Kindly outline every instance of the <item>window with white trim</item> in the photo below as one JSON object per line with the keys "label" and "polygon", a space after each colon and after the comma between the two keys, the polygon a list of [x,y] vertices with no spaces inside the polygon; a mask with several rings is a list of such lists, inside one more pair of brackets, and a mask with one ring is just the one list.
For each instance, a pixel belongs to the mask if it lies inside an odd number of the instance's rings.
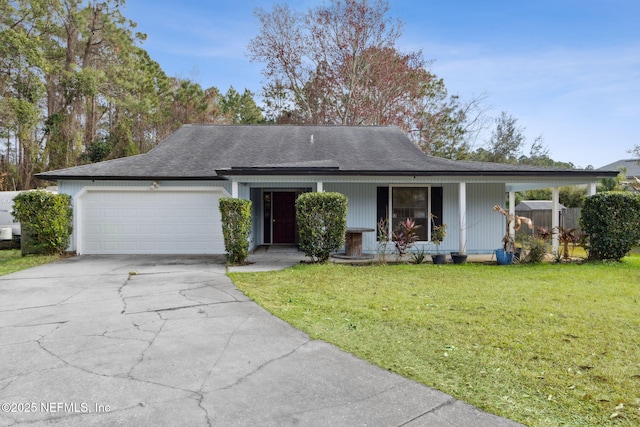
{"label": "window with white trim", "polygon": [[429,241],[433,225],[442,225],[443,187],[419,186],[391,186],[389,187],[378,187],[377,202],[378,221],[390,219],[390,236],[395,231],[398,223],[409,218],[415,221],[420,226],[417,230],[419,241]]}

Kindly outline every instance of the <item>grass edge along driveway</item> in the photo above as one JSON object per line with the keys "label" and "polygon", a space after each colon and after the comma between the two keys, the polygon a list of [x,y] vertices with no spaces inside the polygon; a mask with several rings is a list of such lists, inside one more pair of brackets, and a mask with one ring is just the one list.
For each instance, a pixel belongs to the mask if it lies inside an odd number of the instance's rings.
{"label": "grass edge along driveway", "polygon": [[13,249],[11,250],[0,250],[0,276],[6,275],[11,273],[41,265],[60,259],[60,256],[56,255],[32,255],[22,256],[20,250]]}
{"label": "grass edge along driveway", "polygon": [[488,411],[531,426],[637,426],[640,421],[640,256],[632,256],[619,263],[496,266],[476,264],[436,266],[430,265],[395,265],[356,267],[340,265],[302,265],[276,272],[258,273],[233,273],[229,276],[243,292],[272,313],[317,339],[327,341],[363,359],[440,390]]}

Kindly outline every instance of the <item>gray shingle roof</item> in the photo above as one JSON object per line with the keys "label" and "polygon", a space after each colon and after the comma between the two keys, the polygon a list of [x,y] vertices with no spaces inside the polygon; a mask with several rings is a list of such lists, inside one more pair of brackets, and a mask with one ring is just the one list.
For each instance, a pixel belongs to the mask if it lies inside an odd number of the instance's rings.
{"label": "gray shingle roof", "polygon": [[531,167],[477,162],[455,161],[426,155],[419,150],[398,127],[355,126],[234,125],[184,125],[153,149],[145,154],[37,174],[37,177],[48,180],[71,179],[224,179],[224,175],[245,174],[292,174],[352,175],[357,174],[382,175],[470,175],[474,174],[497,175],[553,176],[576,175],[594,176],[595,172]]}
{"label": "gray shingle roof", "polygon": [[[544,200],[525,200],[518,203],[515,207],[515,211],[523,211],[544,210],[552,210],[553,206],[553,202]],[[565,205],[559,204],[559,209],[566,209]]]}
{"label": "gray shingle roof", "polygon": [[636,159],[623,159],[609,164],[597,169],[598,171],[607,170],[615,170],[619,171],[623,168],[626,170],[625,175],[627,178],[636,177],[640,177],[640,160]]}

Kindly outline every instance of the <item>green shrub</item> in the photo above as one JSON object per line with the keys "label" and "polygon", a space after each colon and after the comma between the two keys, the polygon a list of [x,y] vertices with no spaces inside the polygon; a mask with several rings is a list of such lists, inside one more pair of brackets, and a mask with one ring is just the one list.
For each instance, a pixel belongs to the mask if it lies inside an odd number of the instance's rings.
{"label": "green shrub", "polygon": [[548,247],[547,243],[544,239],[536,237],[529,237],[527,240],[528,250],[525,256],[522,260],[523,263],[540,263],[544,260],[546,253],[547,255]]}
{"label": "green shrub", "polygon": [[344,244],[346,231],[347,199],[343,194],[331,192],[324,192],[320,193],[303,193],[296,199],[296,217],[299,229],[299,245],[301,250],[315,262],[326,262],[332,252],[336,251]]}
{"label": "green shrub", "polygon": [[633,246],[640,243],[640,195],[626,192],[602,192],[587,198],[581,213],[580,224],[588,239],[588,259],[593,260],[603,260],[610,259],[619,260],[627,254]]}
{"label": "green shrub", "polygon": [[248,256],[249,244],[249,238],[251,230],[251,201],[242,199],[232,198],[221,198],[219,202],[219,207],[221,214],[223,234],[227,261],[232,264],[244,264]]}
{"label": "green shrub", "polygon": [[72,228],[72,214],[71,196],[64,194],[54,194],[42,190],[23,192],[14,198],[12,214],[16,220],[20,222],[22,231],[21,246],[23,255],[32,254],[62,254],[69,245]]}

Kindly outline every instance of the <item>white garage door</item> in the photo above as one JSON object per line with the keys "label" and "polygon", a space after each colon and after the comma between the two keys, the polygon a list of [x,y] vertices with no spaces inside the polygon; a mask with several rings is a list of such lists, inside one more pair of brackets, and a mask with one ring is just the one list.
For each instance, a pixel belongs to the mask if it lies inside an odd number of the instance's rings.
{"label": "white garage door", "polygon": [[224,249],[219,208],[220,192],[186,191],[163,191],[159,189],[136,191],[88,191],[80,197],[78,213],[79,219],[78,251],[82,254],[223,254]]}

